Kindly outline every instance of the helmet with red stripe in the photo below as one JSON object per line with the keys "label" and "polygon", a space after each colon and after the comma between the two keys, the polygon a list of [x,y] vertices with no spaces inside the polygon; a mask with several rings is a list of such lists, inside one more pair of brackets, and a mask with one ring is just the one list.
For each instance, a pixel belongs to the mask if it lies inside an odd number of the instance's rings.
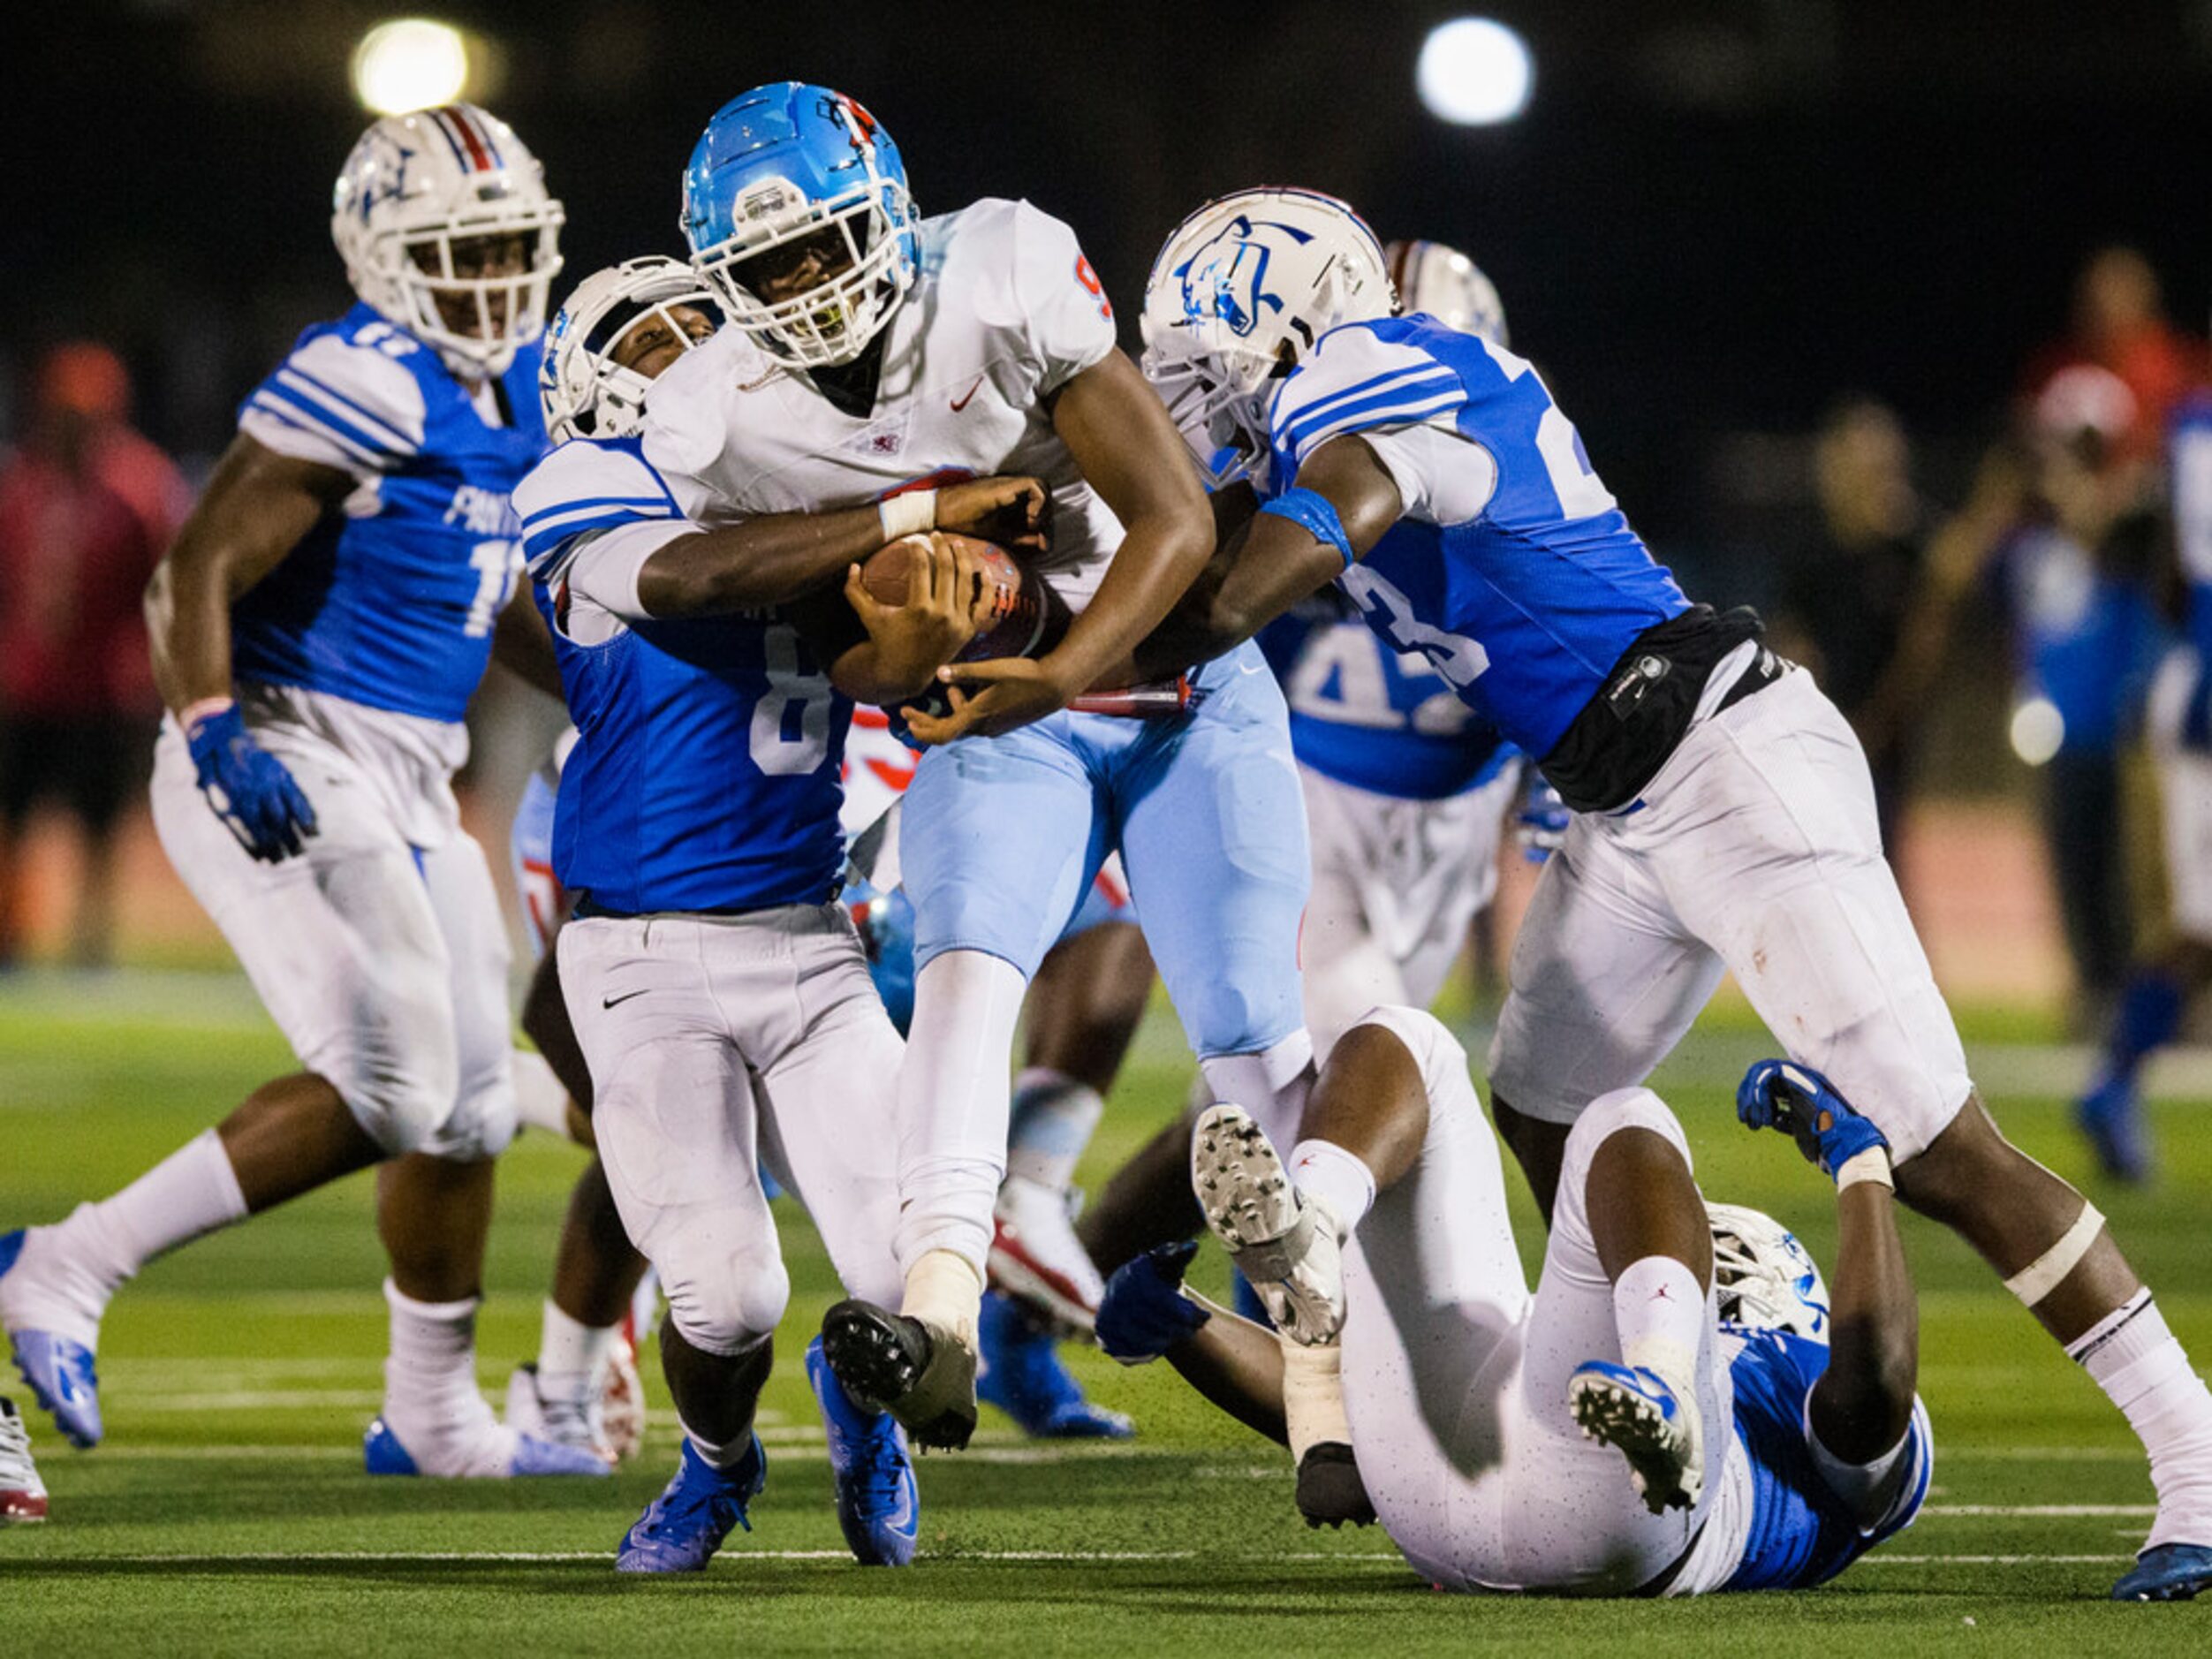
{"label": "helmet with red stripe", "polygon": [[458,103],[381,118],[358,140],[336,183],[331,225],[334,240],[360,298],[390,322],[436,349],[454,372],[472,378],[504,372],[519,347],[537,337],[546,320],[550,282],[562,263],[557,243],[564,209],[546,189],[540,163],[504,123],[472,104]]}
{"label": "helmet with red stripe", "polygon": [[1510,344],[1501,299],[1494,284],[1467,254],[1441,243],[1421,239],[1391,241],[1384,250],[1390,278],[1398,296],[1400,314],[1427,313],[1453,330],[1476,336],[1503,347]]}

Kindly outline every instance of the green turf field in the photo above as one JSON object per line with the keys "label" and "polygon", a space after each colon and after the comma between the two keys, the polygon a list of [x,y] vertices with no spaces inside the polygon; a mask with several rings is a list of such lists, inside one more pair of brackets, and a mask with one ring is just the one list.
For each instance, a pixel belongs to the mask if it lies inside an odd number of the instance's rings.
{"label": "green turf field", "polygon": [[[72,1454],[30,1413],[54,1503],[50,1525],[0,1530],[0,1630],[25,1653],[788,1653],[860,1648],[884,1655],[1200,1651],[1213,1655],[1482,1649],[1619,1650],[1650,1640],[1710,1654],[2212,1651],[2212,1607],[2115,1607],[2100,1600],[2146,1527],[2151,1489],[2125,1427],[1961,1247],[1910,1221],[1907,1239],[1923,1289],[1923,1382],[1940,1447],[1932,1506],[1914,1528],[1820,1592],[1681,1603],[1585,1605],[1442,1596],[1414,1579],[1378,1534],[1313,1534],[1297,1522],[1282,1454],[1201,1406],[1165,1367],[1130,1373],[1088,1355],[1079,1363],[1095,1393],[1139,1417],[1142,1437],[1126,1448],[1029,1446],[989,1412],[973,1450],[923,1462],[924,1557],[906,1573],[860,1571],[841,1549],[818,1422],[796,1361],[834,1287],[819,1246],[794,1207],[780,1204],[795,1292],[761,1425],[771,1458],[769,1490],[710,1572],[687,1582],[625,1581],[610,1572],[612,1545],[664,1478],[674,1450],[664,1414],[642,1460],[611,1481],[451,1486],[364,1478],[358,1435],[378,1403],[383,1319],[367,1180],[360,1178],[155,1265],[115,1304],[102,1344],[110,1440],[94,1454]],[[0,1226],[45,1219],[139,1171],[286,1064],[283,1044],[231,984],[42,981],[0,990]],[[2154,1193],[2095,1194],[2201,1365],[2212,1354],[2212,1151],[2201,1104],[2170,1103],[2157,1116],[2168,1174]],[[1722,1079],[1756,1044],[1736,1034],[1701,1039],[1662,1085],[1690,1125],[1708,1193],[1773,1209],[1828,1254],[1827,1188],[1780,1140],[1752,1141],[1729,1118]],[[481,1382],[492,1390],[531,1349],[559,1212],[580,1154],[531,1138],[505,1160],[481,1335]],[[2005,1050],[1984,1073],[2046,1080],[2000,1103],[2011,1134],[2070,1178],[2086,1175],[2060,1109],[2068,1073],[2034,1051]],[[1149,1032],[1086,1170],[1095,1180],[1178,1100],[1184,1079],[1166,1032]]]}

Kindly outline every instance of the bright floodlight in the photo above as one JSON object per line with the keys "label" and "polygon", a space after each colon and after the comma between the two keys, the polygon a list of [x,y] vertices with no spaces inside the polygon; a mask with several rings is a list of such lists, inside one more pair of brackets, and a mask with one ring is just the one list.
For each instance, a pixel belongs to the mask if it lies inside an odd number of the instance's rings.
{"label": "bright floodlight", "polygon": [[412,18],[384,21],[368,31],[356,49],[352,58],[352,79],[357,96],[370,110],[381,115],[401,113],[454,101],[465,88],[469,70],[467,48],[460,32],[447,24],[426,19]]}
{"label": "bright floodlight", "polygon": [[2009,737],[2015,754],[2029,766],[2041,767],[2054,758],[2064,743],[2065,724],[2060,710],[2047,698],[2033,695],[2018,705],[2011,717]]}
{"label": "bright floodlight", "polygon": [[1526,44],[1516,32],[1494,19],[1463,17],[1438,26],[1428,34],[1419,54],[1416,71],[1417,89],[1423,104],[1433,116],[1453,125],[1486,125],[1513,120],[1527,105],[1533,84],[1533,60]]}

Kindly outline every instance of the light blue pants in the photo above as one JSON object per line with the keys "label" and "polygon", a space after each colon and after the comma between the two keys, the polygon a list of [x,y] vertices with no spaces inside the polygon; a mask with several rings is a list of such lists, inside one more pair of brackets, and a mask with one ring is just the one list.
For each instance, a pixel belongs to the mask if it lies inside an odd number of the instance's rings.
{"label": "light blue pants", "polygon": [[900,832],[902,880],[914,909],[916,966],[950,950],[975,950],[1001,958],[1028,977],[1078,913],[1108,852],[1119,848],[1148,943],[1193,1048],[1201,1057],[1262,1052],[1302,1027],[1298,936],[1311,875],[1306,822],[1283,695],[1256,648],[1247,645],[1200,670],[1200,706],[1177,720],[1148,721],[1064,713],[998,739],[963,740],[927,753],[908,791]]}

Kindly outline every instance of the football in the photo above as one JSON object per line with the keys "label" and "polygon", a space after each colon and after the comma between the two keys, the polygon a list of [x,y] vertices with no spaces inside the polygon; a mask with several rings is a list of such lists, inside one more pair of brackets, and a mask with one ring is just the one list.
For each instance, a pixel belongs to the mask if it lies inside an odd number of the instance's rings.
{"label": "football", "polygon": [[[958,657],[964,661],[1037,655],[1050,648],[1064,632],[1068,616],[1065,606],[1034,572],[1026,569],[1003,548],[977,538],[940,532],[976,556],[984,571],[975,602],[979,613],[978,633]],[[889,607],[905,603],[908,594],[910,564],[915,551],[926,544],[926,537],[913,534],[888,544],[864,563],[860,580],[872,597]]]}

